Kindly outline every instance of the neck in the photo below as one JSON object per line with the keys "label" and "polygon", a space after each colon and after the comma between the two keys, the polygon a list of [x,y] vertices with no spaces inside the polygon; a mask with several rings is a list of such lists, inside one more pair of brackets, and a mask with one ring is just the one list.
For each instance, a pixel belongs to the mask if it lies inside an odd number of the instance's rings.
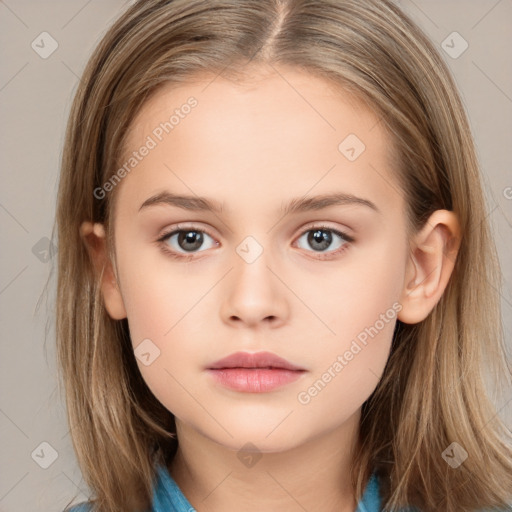
{"label": "neck", "polygon": [[169,467],[169,472],[191,504],[199,511],[218,512],[259,512],[263,510],[274,510],[291,511],[312,510],[354,512],[357,506],[350,481],[350,471],[354,448],[357,442],[360,416],[359,412],[338,428],[286,451],[261,453],[245,451],[241,454],[210,439],[176,419],[177,432],[179,443],[177,452]]}

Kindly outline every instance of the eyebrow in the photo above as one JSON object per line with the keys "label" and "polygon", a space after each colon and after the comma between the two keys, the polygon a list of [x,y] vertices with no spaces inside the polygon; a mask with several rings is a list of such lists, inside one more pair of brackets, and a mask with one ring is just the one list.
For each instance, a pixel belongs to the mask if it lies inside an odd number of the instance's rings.
{"label": "eyebrow", "polygon": [[[331,193],[308,198],[304,197],[291,199],[286,205],[281,206],[280,212],[283,216],[294,213],[312,211],[324,209],[333,206],[358,205],[368,207],[379,213],[381,212],[374,203],[367,199],[344,193]],[[207,211],[221,214],[223,210],[223,204],[213,199],[196,196],[178,195],[165,191],[152,196],[143,202],[139,209],[139,211],[152,206],[159,205],[169,205],[192,211]]]}

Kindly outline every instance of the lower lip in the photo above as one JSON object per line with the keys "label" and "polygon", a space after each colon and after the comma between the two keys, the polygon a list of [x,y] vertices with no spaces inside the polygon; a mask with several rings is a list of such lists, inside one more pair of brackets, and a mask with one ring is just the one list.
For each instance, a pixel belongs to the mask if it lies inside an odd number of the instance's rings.
{"label": "lower lip", "polygon": [[268,392],[299,379],[305,372],[304,370],[297,371],[282,369],[256,369],[234,368],[225,368],[221,369],[208,369],[208,371],[218,383],[231,389],[242,392],[257,393]]}

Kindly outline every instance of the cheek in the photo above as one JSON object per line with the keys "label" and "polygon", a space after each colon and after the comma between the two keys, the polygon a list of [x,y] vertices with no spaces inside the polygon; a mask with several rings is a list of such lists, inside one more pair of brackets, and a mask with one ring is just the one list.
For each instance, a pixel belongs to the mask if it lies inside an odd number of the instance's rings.
{"label": "cheek", "polygon": [[403,282],[405,260],[403,250],[405,246],[398,243],[380,243],[378,249],[378,258],[376,252],[351,255],[352,260],[331,273],[328,284],[323,287],[324,293],[310,294],[309,300],[329,328],[319,325],[321,335],[315,336],[316,343],[309,349],[310,358],[315,361],[315,371],[308,383],[312,388],[303,387],[303,400],[298,396],[299,402],[307,406],[311,411],[328,403],[342,403],[348,407],[361,405],[375,388],[387,362],[397,317],[402,305],[398,302]]}
{"label": "cheek", "polygon": [[383,326],[379,319],[388,312],[386,319],[396,319],[395,310],[400,307],[397,302],[401,294],[404,279],[405,257],[405,242],[382,235],[366,247],[360,248],[355,246],[339,264],[332,265],[327,272],[315,278],[316,286],[311,286],[311,276],[301,284],[303,296],[326,325],[323,331],[325,341],[332,339],[334,343],[343,344],[359,335],[364,329],[373,326],[376,322],[385,335],[390,336],[388,322]]}
{"label": "cheek", "polygon": [[[138,366],[145,383],[158,400],[170,411],[174,413],[179,412],[180,417],[186,418],[191,406],[191,394],[196,388],[194,379],[206,362],[202,356],[205,352],[204,342],[205,332],[204,325],[200,325],[201,317],[204,313],[198,301],[210,288],[204,283],[198,287],[181,274],[171,275],[169,265],[165,276],[159,272],[157,267],[148,266],[148,270],[144,275],[134,276],[126,284],[124,291],[127,297],[125,301],[130,335]],[[137,354],[151,353],[150,364]],[[144,261],[138,260],[142,267]]]}
{"label": "cheek", "polygon": [[123,301],[127,314],[133,346],[137,346],[143,339],[165,340],[170,337],[193,304],[192,299],[197,301],[198,291],[198,283],[192,277],[187,276],[182,266],[172,262],[168,259],[151,243],[142,241],[131,244],[126,243],[130,239],[136,239],[136,235],[119,237],[118,263]]}
{"label": "cheek", "polygon": [[[147,385],[159,400],[167,406],[166,400],[171,396],[174,403],[179,403],[184,389],[178,383],[186,381],[191,374],[200,370],[207,361],[208,354],[205,354],[204,339],[211,337],[206,325],[210,320],[205,317],[204,302],[215,279],[210,276],[201,276],[194,272],[187,273],[183,266],[169,260],[153,248],[139,248],[135,246],[129,251],[118,250],[118,263],[124,305],[126,309],[130,335],[140,371]],[[149,357],[138,357],[142,353],[150,353]],[[190,396],[185,393],[182,398],[190,400]],[[186,389],[191,389],[188,381]]]}

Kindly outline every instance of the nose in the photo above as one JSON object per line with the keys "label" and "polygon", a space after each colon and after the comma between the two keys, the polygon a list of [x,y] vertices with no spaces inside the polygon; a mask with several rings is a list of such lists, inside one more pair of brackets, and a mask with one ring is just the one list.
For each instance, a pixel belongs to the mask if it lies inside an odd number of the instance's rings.
{"label": "nose", "polygon": [[235,325],[250,327],[255,327],[268,325],[275,328],[288,322],[290,308],[287,298],[291,293],[283,282],[284,280],[275,269],[270,266],[264,250],[261,255],[254,261],[249,263],[236,255],[238,259],[234,259],[234,268],[226,277],[222,297],[224,297],[220,310],[223,322]]}

